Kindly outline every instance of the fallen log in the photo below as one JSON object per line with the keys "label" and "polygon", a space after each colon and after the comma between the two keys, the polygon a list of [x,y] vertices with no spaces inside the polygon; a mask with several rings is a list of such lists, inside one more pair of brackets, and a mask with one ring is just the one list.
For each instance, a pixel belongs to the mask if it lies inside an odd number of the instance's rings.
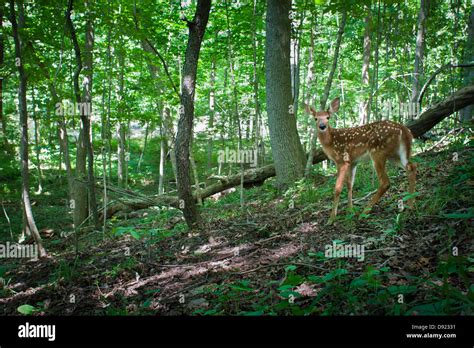
{"label": "fallen log", "polygon": [[406,125],[411,131],[414,137],[419,137],[435,126],[448,116],[462,109],[467,106],[474,104],[474,85],[473,85],[462,88],[446,99],[429,107],[421,113],[419,117],[408,123]]}
{"label": "fallen log", "polygon": [[[411,130],[414,137],[419,137],[439,123],[444,119],[455,112],[469,105],[474,105],[474,84],[459,90],[443,101],[429,107],[419,115],[421,116],[405,125]],[[178,197],[174,196],[156,195],[158,196],[149,196],[145,199],[142,198],[122,200],[112,205],[107,208],[107,219],[119,211],[126,212],[147,208],[153,206],[168,206],[179,207]],[[249,186],[262,184],[267,179],[276,175],[274,165],[272,164],[263,167],[246,170],[243,178],[245,187]],[[201,190],[201,198],[204,199],[227,189],[240,185],[241,181],[241,173],[218,179],[217,183],[210,185],[206,188]],[[313,164],[321,162],[328,158],[321,149],[313,151]]]}

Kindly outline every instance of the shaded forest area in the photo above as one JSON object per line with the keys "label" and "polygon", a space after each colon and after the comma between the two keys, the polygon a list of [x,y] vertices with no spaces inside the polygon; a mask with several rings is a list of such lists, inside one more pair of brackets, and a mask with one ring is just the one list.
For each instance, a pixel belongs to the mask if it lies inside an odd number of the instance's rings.
{"label": "shaded forest area", "polygon": [[[10,0],[0,2],[1,37],[0,42],[0,313],[4,315],[204,315],[474,315],[474,169],[473,116],[474,94],[474,5],[468,0],[278,0],[133,0]],[[333,196],[343,182],[338,177],[342,169],[331,161],[321,147],[322,133],[389,120],[406,126],[414,138],[410,150],[397,143],[399,157],[407,156],[417,169],[415,191],[410,193],[406,171],[388,163],[389,189],[371,210],[365,209],[385,178],[369,161],[361,163],[353,177],[354,197],[344,187],[336,217]],[[373,159],[381,149],[367,151]],[[328,127],[320,121],[329,114]],[[348,150],[349,138],[341,146]],[[392,140],[381,137],[382,145]],[[319,116],[314,119],[308,106]]]}

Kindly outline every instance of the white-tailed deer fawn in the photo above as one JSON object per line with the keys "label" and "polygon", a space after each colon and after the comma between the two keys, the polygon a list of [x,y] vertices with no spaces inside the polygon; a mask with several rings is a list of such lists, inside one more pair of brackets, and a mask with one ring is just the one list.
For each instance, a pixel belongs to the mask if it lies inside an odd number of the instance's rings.
{"label": "white-tailed deer fawn", "polygon": [[[353,128],[335,129],[330,127],[329,120],[332,114],[338,111],[340,102],[338,97],[332,101],[329,110],[316,112],[312,107],[306,106],[306,110],[312,114],[317,124],[317,135],[324,152],[337,165],[337,177],[334,196],[334,201],[331,216],[331,220],[336,216],[341,191],[346,182],[348,190],[348,206],[352,209],[352,189],[355,177],[357,164],[361,160],[368,157],[372,160],[380,184],[378,189],[367,206],[366,210],[370,210],[380,199],[390,186],[390,182],[385,168],[387,160],[393,161],[407,171],[410,193],[414,193],[416,180],[416,164],[410,162],[411,146],[413,137],[409,129],[403,125],[390,121],[380,121]],[[413,197],[408,202],[409,207],[413,206]]]}

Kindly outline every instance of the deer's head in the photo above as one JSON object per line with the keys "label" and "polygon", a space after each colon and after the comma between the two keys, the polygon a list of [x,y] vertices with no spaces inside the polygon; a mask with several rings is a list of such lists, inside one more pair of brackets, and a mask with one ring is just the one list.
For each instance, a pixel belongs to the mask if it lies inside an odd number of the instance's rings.
{"label": "deer's head", "polygon": [[312,114],[315,119],[318,129],[321,132],[325,132],[329,127],[329,120],[333,113],[337,112],[339,108],[340,104],[340,100],[338,96],[331,103],[329,108],[325,111],[316,111],[313,107],[306,105],[305,104],[305,108],[307,112]]}

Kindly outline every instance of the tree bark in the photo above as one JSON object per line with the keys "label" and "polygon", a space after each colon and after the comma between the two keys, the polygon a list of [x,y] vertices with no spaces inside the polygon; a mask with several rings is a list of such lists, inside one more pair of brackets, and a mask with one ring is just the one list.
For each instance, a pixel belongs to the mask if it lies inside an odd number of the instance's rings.
{"label": "tree bark", "polygon": [[85,75],[83,96],[84,95],[83,101],[87,107],[82,107],[81,118],[83,125],[85,138],[84,138],[88,162],[87,165],[87,170],[89,197],[89,210],[92,214],[93,221],[95,226],[97,227],[101,224],[98,217],[97,202],[95,188],[94,161],[94,154],[92,141],[93,139],[91,122],[92,116],[92,95],[93,73],[93,58],[94,36],[92,17],[93,15],[88,1],[86,1],[87,16],[85,38],[84,63],[84,71]]}
{"label": "tree bark", "polygon": [[267,0],[265,66],[266,82],[266,98],[271,147],[277,175],[277,184],[281,189],[302,177],[304,173],[305,157],[297,130],[292,98],[290,60],[290,44],[291,24],[289,16],[291,5],[291,0],[283,0],[279,1]]}
{"label": "tree bark", "polygon": [[370,111],[371,97],[369,89],[370,81],[370,77],[369,73],[371,54],[371,21],[370,6],[368,9],[368,13],[366,16],[364,21],[365,25],[364,37],[363,48],[363,59],[362,74],[363,94],[368,97],[362,97],[362,102],[361,100],[360,107],[359,124],[362,125],[368,123],[370,120]]}
{"label": "tree bark", "polygon": [[209,104],[209,121],[208,125],[209,137],[207,143],[207,170],[209,174],[212,172],[212,157],[213,147],[214,129],[215,107],[215,88],[216,66],[216,61],[214,57],[211,64],[210,81]]}
{"label": "tree bark", "polygon": [[41,152],[40,143],[40,132],[38,119],[36,113],[36,103],[34,89],[32,91],[32,104],[33,110],[32,110],[34,125],[34,135],[35,145],[36,163],[38,179],[38,187],[37,192],[40,193],[42,192],[42,174],[40,156]]}
{"label": "tree bark", "polygon": [[[257,25],[257,0],[253,0],[252,30],[252,43],[253,65],[253,85],[254,107],[255,112],[254,119],[254,128],[253,141],[257,149],[260,150],[261,125],[260,105],[259,98],[259,84],[257,64]],[[260,151],[257,154],[258,158],[260,158],[261,154]],[[264,144],[262,141],[262,147]]]}
{"label": "tree bark", "polygon": [[[8,141],[7,132],[7,122],[5,117],[3,113],[3,94],[4,80],[3,76],[0,80],[0,126],[2,133],[3,139],[3,143],[6,153],[11,156],[14,156],[14,152],[11,146]],[[3,30],[1,30],[0,37],[0,66],[3,66],[4,62],[4,39]],[[0,28],[3,28],[3,6],[0,6]]]}
{"label": "tree bark", "polygon": [[[465,49],[464,58],[464,63],[474,62],[474,2],[471,6],[470,15],[468,26],[468,36]],[[463,75],[464,79],[464,85],[467,86],[474,84],[474,67],[470,67],[465,70]],[[461,110],[461,121],[468,121],[474,118],[474,107],[471,105]]]}
{"label": "tree bark", "polygon": [[[94,42],[92,22],[89,17],[86,23],[86,38],[84,60],[84,65],[75,29],[71,19],[71,13],[73,9],[73,0],[69,0],[66,15],[66,25],[68,29],[74,49],[76,61],[76,68],[73,78],[74,92],[76,104],[80,109],[81,127],[77,142],[76,169],[76,180],[74,184],[74,198],[73,202],[74,216],[74,226],[77,228],[87,219],[90,206],[94,223],[97,227],[99,223],[96,203],[94,169],[93,162],[93,151],[91,139],[91,129],[90,120],[92,108],[92,98],[91,94],[92,86],[92,51]],[[84,66],[85,73],[84,88],[83,96],[81,96],[79,81],[79,77]],[[87,186],[82,182],[85,177],[88,179]],[[90,204],[88,205],[88,197],[87,188],[89,191]],[[88,161],[88,169],[86,172],[86,158]],[[89,16],[92,14],[88,12]]]}
{"label": "tree bark", "polygon": [[20,35],[19,29],[23,28],[25,19],[23,9],[23,2],[19,0],[18,5],[19,18],[20,25],[17,24],[15,9],[15,0],[10,0],[10,18],[12,25],[12,31],[14,40],[15,52],[15,61],[19,74],[19,83],[18,96],[21,134],[20,149],[22,188],[23,227],[23,233],[26,235],[31,234],[38,247],[40,257],[48,256],[42,244],[42,240],[36,225],[33,215],[29,194],[29,172],[28,163],[29,159],[28,146],[28,121],[26,96],[27,90],[27,75],[24,68],[24,58],[22,54],[23,48],[23,42]]}
{"label": "tree bark", "polygon": [[195,201],[192,194],[191,185],[190,162],[190,142],[193,128],[194,110],[194,101],[198,61],[201,45],[208,21],[211,4],[211,0],[198,0],[195,14],[192,22],[188,21],[189,35],[185,58],[185,62],[183,68],[181,95],[181,107],[176,140],[177,174],[178,182],[177,181],[178,194],[182,203],[181,205],[187,225],[191,228],[198,224],[200,219]]}
{"label": "tree bark", "polygon": [[[421,84],[421,77],[423,74],[423,65],[425,42],[426,21],[428,13],[429,1],[431,0],[420,0],[420,7],[417,26],[417,31],[415,53],[414,71],[413,78],[412,90],[411,101],[415,104],[417,101],[420,90]],[[412,119],[414,115],[410,115],[410,119]]]}

